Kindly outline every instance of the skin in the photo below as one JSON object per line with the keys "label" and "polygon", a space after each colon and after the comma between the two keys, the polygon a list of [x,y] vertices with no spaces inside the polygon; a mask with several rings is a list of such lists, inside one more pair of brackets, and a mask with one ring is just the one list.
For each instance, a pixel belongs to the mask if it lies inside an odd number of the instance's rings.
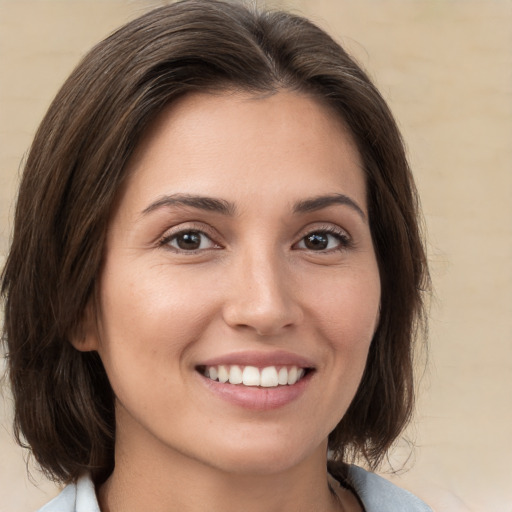
{"label": "skin", "polygon": [[[379,316],[380,280],[367,217],[365,180],[358,151],[343,124],[315,99],[285,91],[264,97],[232,92],[187,95],[162,113],[142,141],[129,165],[130,176],[119,198],[108,229],[105,261],[99,284],[99,317],[87,323],[85,340],[74,345],[81,350],[98,350],[116,395],[116,468],[98,492],[102,511],[303,511],[360,510],[351,493],[338,488],[336,497],[329,491],[326,464],[327,436],[344,415],[358,387]],[[245,408],[213,393],[196,368],[205,361],[247,351],[271,356],[278,350],[307,359],[313,367],[303,391],[289,403],[269,410]],[[162,201],[162,197],[178,194],[220,199],[231,204],[229,213]],[[349,201],[324,204],[311,211],[296,211],[300,201],[340,193]],[[198,250],[179,249],[186,230],[203,232]],[[324,236],[328,247],[307,246],[305,236]]]}

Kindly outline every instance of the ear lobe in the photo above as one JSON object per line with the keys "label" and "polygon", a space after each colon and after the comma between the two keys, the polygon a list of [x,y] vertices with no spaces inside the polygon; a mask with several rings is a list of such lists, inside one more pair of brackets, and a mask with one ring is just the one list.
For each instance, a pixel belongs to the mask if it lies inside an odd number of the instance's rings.
{"label": "ear lobe", "polygon": [[95,309],[91,303],[89,303],[84,312],[83,318],[78,325],[69,336],[69,341],[76,350],[83,352],[98,351],[99,347],[99,338],[96,317],[94,313]]}
{"label": "ear lobe", "polygon": [[97,336],[94,334],[83,334],[81,327],[78,333],[70,336],[69,340],[72,346],[77,350],[82,352],[97,351],[99,345]]}

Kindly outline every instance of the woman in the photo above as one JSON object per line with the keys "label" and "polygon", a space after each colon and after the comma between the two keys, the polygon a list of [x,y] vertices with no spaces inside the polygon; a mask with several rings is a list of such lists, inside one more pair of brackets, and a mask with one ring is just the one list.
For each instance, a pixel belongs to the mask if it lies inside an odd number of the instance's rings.
{"label": "woman", "polygon": [[359,458],[375,469],[410,418],[413,404],[412,351],[428,277],[419,228],[415,190],[397,127],[383,99],[361,69],[328,35],[306,20],[284,13],[256,12],[238,4],[201,0],[188,0],[155,10],[125,26],[94,48],[71,75],[52,104],[37,133],[25,167],[16,210],[13,243],[2,278],[9,370],[16,407],[14,432],[28,444],[46,475],[69,485],[44,511],[228,510],[263,511],[430,511],[415,497],[347,461]]}

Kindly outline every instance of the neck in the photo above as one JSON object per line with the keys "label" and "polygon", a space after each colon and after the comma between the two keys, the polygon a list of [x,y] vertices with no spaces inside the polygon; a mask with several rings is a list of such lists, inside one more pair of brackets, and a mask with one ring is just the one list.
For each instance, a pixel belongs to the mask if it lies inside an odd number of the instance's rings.
{"label": "neck", "polygon": [[154,512],[197,512],[206,510],[213,512],[297,512],[313,510],[331,512],[343,510],[338,497],[330,492],[325,457],[325,446],[321,445],[309,458],[280,471],[260,473],[226,471],[206,464],[169,449],[154,451],[130,446],[130,450],[116,449],[116,466],[114,472],[98,491],[102,512],[136,512],[147,510]]}

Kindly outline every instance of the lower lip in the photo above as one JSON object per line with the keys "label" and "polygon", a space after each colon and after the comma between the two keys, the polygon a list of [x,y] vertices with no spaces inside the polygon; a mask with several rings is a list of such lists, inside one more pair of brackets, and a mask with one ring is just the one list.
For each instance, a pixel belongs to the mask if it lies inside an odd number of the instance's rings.
{"label": "lower lip", "polygon": [[207,387],[211,391],[222,399],[228,402],[246,409],[258,411],[274,410],[284,406],[292,402],[301,396],[306,389],[311,379],[313,372],[310,372],[295,384],[267,388],[263,387],[236,385],[215,381],[198,373],[198,374]]}

